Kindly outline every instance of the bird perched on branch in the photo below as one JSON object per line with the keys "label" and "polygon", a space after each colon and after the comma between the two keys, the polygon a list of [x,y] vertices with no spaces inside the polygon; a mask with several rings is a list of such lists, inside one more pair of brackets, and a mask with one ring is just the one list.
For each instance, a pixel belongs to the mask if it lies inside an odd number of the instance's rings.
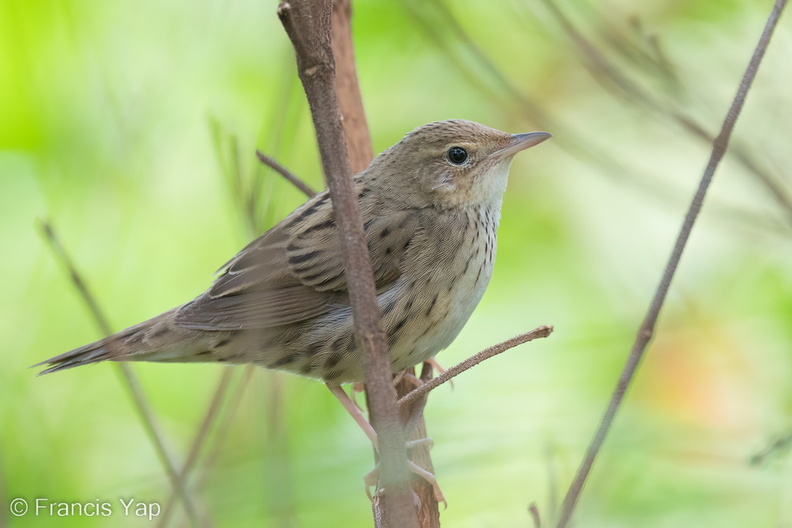
{"label": "bird perched on branch", "polygon": [[[549,138],[549,133],[508,134],[470,121],[454,120],[431,123],[417,128],[373,160],[354,180],[377,289],[377,298],[394,373],[430,359],[455,339],[481,298],[492,275],[501,205],[512,156]],[[361,349],[355,337],[341,244],[328,191],[320,192],[242,250],[221,268],[222,273],[205,293],[183,305],[107,337],[40,363],[48,365],[42,374],[103,361],[198,362],[249,363],[323,380],[330,386],[363,380]]]}

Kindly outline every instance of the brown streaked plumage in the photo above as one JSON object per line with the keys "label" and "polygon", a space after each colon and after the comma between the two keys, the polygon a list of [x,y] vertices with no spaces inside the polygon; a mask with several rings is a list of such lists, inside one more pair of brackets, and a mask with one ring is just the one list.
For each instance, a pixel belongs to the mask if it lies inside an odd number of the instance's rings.
{"label": "brown streaked plumage", "polygon": [[[393,370],[398,371],[429,359],[453,341],[482,297],[492,273],[501,203],[511,159],[518,152],[551,137],[545,132],[511,135],[467,120],[434,122],[416,129],[372,161],[355,179]],[[312,198],[233,257],[208,291],[188,303],[101,340],[47,360],[46,373],[105,360],[126,361],[252,363],[322,379],[330,385],[363,380],[361,353],[355,341],[342,254],[329,197],[326,191]]]}

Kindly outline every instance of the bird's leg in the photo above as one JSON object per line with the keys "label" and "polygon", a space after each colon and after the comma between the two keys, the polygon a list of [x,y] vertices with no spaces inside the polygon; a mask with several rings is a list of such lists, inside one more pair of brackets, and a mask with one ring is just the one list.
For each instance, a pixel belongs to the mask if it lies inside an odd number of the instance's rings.
{"label": "bird's leg", "polygon": [[[393,381],[393,385],[398,388],[398,386],[402,381],[406,381],[413,385],[416,389],[427,383],[425,382],[433,377],[433,369],[442,374],[446,372],[446,369],[441,366],[434,358],[426,360],[420,377],[415,375],[413,368],[408,368],[403,370],[394,376]],[[453,380],[449,380],[448,382],[453,389]]]}
{"label": "bird's leg", "polygon": [[350,393],[350,397],[353,403],[360,409],[361,409],[360,405],[357,403],[356,396],[359,392],[360,393],[364,392],[365,388],[365,384],[362,382],[356,382],[351,385]]}
{"label": "bird's leg", "polygon": [[394,387],[398,387],[398,386],[402,381],[406,381],[417,387],[421,386],[424,383],[419,379],[410,371],[412,369],[405,369],[394,376],[393,383]]}
{"label": "bird's leg", "polygon": [[[448,370],[441,366],[434,357],[427,359],[426,362],[430,365],[437,371],[438,375],[444,374]],[[454,388],[454,384],[453,380],[449,380],[448,382],[452,389]]]}
{"label": "bird's leg", "polygon": [[429,363],[438,373],[438,374],[442,374],[446,372],[446,369],[440,365],[434,357],[427,359],[425,363]]}
{"label": "bird's leg", "polygon": [[[416,436],[425,436],[408,442],[408,449],[423,447],[428,450],[434,445],[431,438],[425,437],[426,431],[422,421],[423,410],[426,398],[416,400],[412,405],[406,406],[400,410],[407,431],[416,431]],[[432,377],[432,367],[436,362],[424,365],[420,377],[415,376],[413,369],[406,369],[402,374],[401,383],[397,385],[397,392],[401,395],[411,390],[408,386],[419,387]],[[431,487],[436,501],[447,506],[447,503],[436,479],[432,472],[418,465],[414,460],[410,460],[410,470],[425,480]],[[423,461],[431,466],[431,461],[426,453],[418,451],[411,458]]]}
{"label": "bird's leg", "polygon": [[[371,425],[367,420],[358,406],[339,385],[333,385],[327,384],[328,389],[332,392],[368,437],[376,450],[378,447],[378,441],[377,434]],[[432,447],[433,443],[432,438],[423,438],[406,442],[406,447],[408,450],[414,447],[425,445]]]}
{"label": "bird's leg", "polygon": [[[378,439],[377,434],[360,409],[340,385],[325,384],[370,439],[375,449],[378,450]],[[447,504],[434,475],[408,459],[409,470],[427,481],[432,486],[436,501]],[[372,471],[364,476],[364,481],[366,485],[366,494],[371,498],[370,487],[376,487],[379,475],[379,464],[377,464]],[[406,442],[406,449],[409,450],[415,447],[426,446],[430,447],[434,444],[431,438],[423,438]]]}
{"label": "bird's leg", "polygon": [[[402,418],[405,422],[406,429],[411,430],[422,431],[417,436],[426,436],[426,431],[422,421],[423,409],[427,400],[423,398],[415,401],[401,409]],[[406,370],[401,383],[397,388],[397,393],[402,394],[411,390],[408,386],[419,387],[432,377],[432,367],[436,362],[424,364],[420,377],[415,376],[414,371],[410,369]],[[432,472],[420,466],[411,460],[411,471],[425,480],[432,488],[435,499],[447,506],[445,499],[435,477]],[[408,442],[408,448],[424,447],[428,450],[434,445],[430,437],[422,437]],[[428,453],[424,456],[419,450],[412,458],[422,459],[431,466],[431,462],[428,457]]]}
{"label": "bird's leg", "polygon": [[371,441],[376,450],[378,443],[377,434],[371,425],[367,420],[358,406],[348,395],[340,385],[333,385],[328,383],[326,385],[333,394],[361,428]]}

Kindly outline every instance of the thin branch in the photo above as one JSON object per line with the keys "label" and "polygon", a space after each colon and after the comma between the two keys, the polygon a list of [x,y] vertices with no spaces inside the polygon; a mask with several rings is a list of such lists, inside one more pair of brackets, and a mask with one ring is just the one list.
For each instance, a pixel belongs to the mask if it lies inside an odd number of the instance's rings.
{"label": "thin branch", "polygon": [[331,45],[331,0],[293,0],[279,4],[278,15],[295,49],[298,73],[307,97],[315,128],[325,176],[327,180],[344,255],[347,281],[356,334],[363,353],[363,365],[373,425],[379,436],[380,473],[385,495],[386,512],[384,522],[389,528],[417,527],[418,523],[412,497],[405,445],[405,436],[399,417],[385,335],[382,328],[371,264],[364,236],[362,221],[352,178],[335,90],[335,68]]}
{"label": "thin branch", "polygon": [[434,389],[469,369],[486,360],[502,353],[521,344],[540,338],[544,338],[549,336],[553,330],[553,326],[541,326],[531,331],[519,335],[483,350],[473,356],[450,368],[443,373],[433,378],[412,391],[403,397],[398,402],[400,406],[404,406]]}
{"label": "thin branch", "polygon": [[[226,410],[220,419],[213,436],[213,444],[205,456],[202,466],[202,473],[196,485],[197,489],[202,489],[207,483],[210,468],[217,462],[221,455],[223,445],[232,428],[236,414],[241,406],[241,404],[245,391],[250,383],[257,366],[253,364],[249,364],[242,369],[242,378],[231,392],[226,406]],[[237,372],[241,369],[230,368],[233,372]]]}
{"label": "thin branch", "polygon": [[[129,365],[121,361],[115,364],[131,396],[136,409],[141,419],[145,431],[151,442],[174,491],[182,501],[190,522],[194,526],[201,526],[202,524],[192,499],[176,471],[176,463],[165,443],[164,437],[146,397],[137,379]],[[91,312],[103,335],[108,335],[112,333],[106,317],[88,288],[51,224],[45,220],[41,220],[40,227],[46,240],[54,252],[58,260],[68,273],[72,283]]]}
{"label": "thin branch", "polygon": [[[645,89],[631,79],[618,66],[575,26],[572,22],[561,10],[555,2],[544,0],[545,4],[571,42],[577,47],[584,60],[582,61],[594,78],[600,81],[604,87],[617,97],[623,98],[630,102],[641,105],[656,115],[673,123],[700,140],[710,143],[714,141],[712,134],[692,117],[664,102],[653,91]],[[738,143],[732,146],[731,155],[747,170],[755,175],[767,189],[792,223],[792,200],[774,180],[770,172],[751,156],[745,146]],[[605,31],[604,35],[613,36],[615,30]],[[614,48],[623,51],[626,46],[619,46]]]}
{"label": "thin branch", "polygon": [[[186,488],[187,480],[194,467],[212,425],[219,413],[220,407],[228,389],[231,378],[234,370],[226,368],[222,373],[217,387],[214,392],[195,437],[192,442],[188,456],[181,470],[177,476],[180,482],[181,487]],[[165,505],[162,509],[162,513],[159,519],[158,526],[163,527],[167,526],[172,512],[176,497],[176,493],[172,493],[169,497]]]}
{"label": "thin branch", "polygon": [[765,463],[767,459],[773,456],[783,456],[787,454],[792,446],[792,434],[788,433],[775,439],[750,458],[750,463],[753,465],[760,465]]}
{"label": "thin branch", "polygon": [[718,135],[714,140],[710,158],[689,208],[659,285],[643,322],[637,333],[636,339],[606,411],[566,496],[562,504],[557,527],[562,528],[568,524],[594,462],[608,433],[628,387],[633,378],[652,336],[661,309],[695,221],[701,209],[703,201],[716,169],[726,151],[733,129],[782,11],[786,4],[786,0],[777,0],[770,15]]}
{"label": "thin branch", "polygon": [[[268,373],[269,379],[265,419],[269,433],[267,440],[267,453],[270,458],[269,466],[270,470],[266,472],[266,480],[270,493],[267,493],[269,504],[269,510],[275,512],[275,523],[284,526],[293,524],[293,512],[291,507],[295,502],[292,483],[291,459],[286,448],[288,444],[288,428],[284,418],[283,392],[282,379],[275,373]],[[255,205],[245,217],[247,228],[254,237],[262,230],[257,218],[260,201],[259,190],[265,178],[254,177],[252,185],[248,186],[249,194],[246,200]],[[304,193],[311,197],[315,193],[307,184],[272,158],[257,151],[256,154],[260,161],[274,169]]]}
{"label": "thin branch", "polygon": [[303,180],[297,176],[271,157],[264,154],[260,151],[256,149],[256,155],[259,160],[260,161],[277,172],[298,189],[309,197],[315,196],[316,192],[307,184]]}
{"label": "thin branch", "polygon": [[[335,84],[351,168],[354,173],[364,170],[372,160],[373,154],[370,135],[359,86],[352,39],[351,26],[352,11],[351,0],[334,0],[332,18],[332,46],[336,69]],[[412,488],[418,498],[418,509],[417,514],[419,525],[423,528],[439,527],[439,506],[435,490],[426,480],[413,478],[411,482]],[[423,406],[414,405],[409,413],[405,413],[405,408],[399,408],[407,440],[415,440],[427,438],[426,425],[423,415]],[[410,461],[433,474],[433,466],[427,445],[411,448],[409,455]],[[378,494],[371,505],[376,520],[384,516],[383,509],[388,507]],[[397,398],[408,393],[414,386],[412,382],[394,383]],[[367,401],[370,397],[371,389],[366,388]],[[371,422],[375,424],[377,417],[372,415]],[[424,371],[431,377],[430,369]]]}
{"label": "thin branch", "polygon": [[[518,112],[529,120],[535,122],[545,129],[560,131],[558,135],[564,139],[557,144],[593,167],[598,167],[602,175],[644,190],[653,197],[661,197],[671,201],[671,196],[667,188],[652,177],[639,178],[627,176],[636,173],[636,169],[627,166],[620,160],[609,155],[608,150],[594,143],[592,136],[583,137],[575,133],[574,126],[566,125],[563,120],[542,110],[542,105],[523,93],[483,51],[455,18],[453,11],[446,6],[443,0],[433,0],[429,3],[411,0],[399,3],[413,18],[414,22],[439,49],[457,72],[465,78],[465,82],[474,87],[490,101],[495,101],[497,106],[511,118]],[[448,26],[456,42],[443,34],[438,28]],[[429,6],[434,6],[438,13],[434,15]]]}
{"label": "thin branch", "polygon": [[[598,168],[601,175],[640,190],[653,198],[673,203],[677,200],[675,194],[657,178],[647,176],[643,170],[625,165],[624,161],[612,156],[608,149],[594,143],[591,135],[583,137],[576,133],[574,125],[565,125],[563,119],[544,113],[532,112],[536,105],[526,105],[525,97],[489,57],[482,50],[454,17],[453,11],[443,4],[444,0],[433,0],[429,3],[412,0],[399,3],[412,18],[414,23],[441,52],[452,66],[454,71],[465,77],[466,82],[487,97],[511,117],[520,112],[528,119],[536,122],[544,128],[559,131],[557,135],[560,139],[557,145],[579,158],[590,166]],[[634,83],[629,85],[624,83],[628,78],[622,74],[619,79],[605,79],[605,73],[592,72],[597,80],[602,80],[606,87],[614,87],[617,95],[627,98],[635,96],[651,95],[648,108],[662,117],[679,125],[698,137],[702,137],[693,120],[675,109],[666,109],[650,94],[638,94],[624,90],[638,87]],[[730,151],[741,164],[761,178],[787,213],[792,219],[792,200],[772,187],[772,176],[756,162],[746,164],[746,157],[739,155],[740,145],[735,145]],[[732,221],[739,221],[744,218],[767,229],[778,231],[779,227],[773,223],[769,224],[756,214],[723,204],[715,204],[717,214],[726,215]],[[712,142],[712,136],[705,133],[707,142]],[[583,50],[587,57],[590,50]],[[788,231],[783,229],[782,234],[787,235]],[[528,4],[522,1],[521,6]],[[451,31],[440,31],[446,28]],[[642,104],[648,101],[641,99]]]}
{"label": "thin branch", "polygon": [[534,528],[541,528],[542,526],[541,518],[540,513],[538,507],[536,503],[531,503],[528,508],[528,511],[531,517],[533,524]]}

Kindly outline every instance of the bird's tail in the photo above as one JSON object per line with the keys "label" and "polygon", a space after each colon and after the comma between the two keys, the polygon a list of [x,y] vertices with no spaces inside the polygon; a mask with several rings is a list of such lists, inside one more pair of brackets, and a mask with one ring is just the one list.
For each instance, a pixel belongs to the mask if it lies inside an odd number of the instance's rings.
{"label": "bird's tail", "polygon": [[199,332],[180,328],[173,325],[176,309],[111,335],[105,338],[54,357],[32,366],[48,366],[38,374],[40,375],[103,361],[144,361],[169,362],[212,361],[209,357],[199,358],[200,346]]}

